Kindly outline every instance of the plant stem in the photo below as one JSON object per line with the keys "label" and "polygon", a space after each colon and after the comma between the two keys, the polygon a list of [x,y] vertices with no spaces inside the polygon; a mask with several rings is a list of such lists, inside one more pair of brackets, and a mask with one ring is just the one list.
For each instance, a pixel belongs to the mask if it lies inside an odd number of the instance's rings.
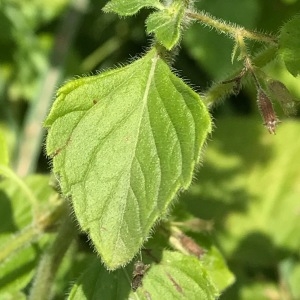
{"label": "plant stem", "polygon": [[271,44],[276,44],[276,38],[272,36],[246,30],[245,28],[230,23],[226,23],[225,21],[217,19],[204,11],[198,12],[186,11],[186,15],[192,19],[199,21],[205,25],[213,28],[222,33],[227,34],[232,37],[241,36],[244,38],[250,39]]}
{"label": "plant stem", "polygon": [[51,290],[56,273],[65,254],[74,238],[76,234],[76,228],[71,216],[67,213],[64,220],[59,229],[57,236],[49,250],[44,254],[39,264],[37,271],[30,293],[29,300],[46,300],[51,298]]}
{"label": "plant stem", "polygon": [[0,264],[8,258],[13,254],[15,254],[18,250],[26,245],[27,245],[37,238],[40,233],[40,231],[34,226],[30,225],[30,226],[26,228],[11,239],[7,242],[6,241],[5,246],[0,249]]}
{"label": "plant stem", "polygon": [[42,127],[42,124],[48,112],[48,110],[53,99],[53,96],[61,79],[63,71],[63,66],[68,54],[68,52],[79,26],[79,22],[88,4],[88,0],[73,0],[69,9],[63,19],[57,35],[54,44],[50,59],[50,66],[41,83],[40,90],[30,107],[26,115],[24,127],[19,139],[19,146],[16,161],[16,171],[18,175],[22,177],[29,174],[35,170],[41,148],[41,144],[44,131]]}
{"label": "plant stem", "polygon": [[[233,72],[223,80],[221,82],[213,84],[204,94],[203,98],[204,102],[207,106],[211,106],[219,102],[229,95],[233,93],[234,80],[240,76],[242,69],[244,65],[239,69],[238,69]],[[255,66],[260,68],[264,66],[276,57],[277,46],[270,46],[259,53],[252,58],[252,62]]]}
{"label": "plant stem", "polygon": [[0,250],[0,264],[11,256],[17,253],[17,251],[29,244],[38,239],[42,232],[53,226],[61,217],[66,211],[66,206],[65,202],[58,205],[53,209],[47,212],[47,214],[42,215],[37,218],[34,223],[30,225],[10,238]]}

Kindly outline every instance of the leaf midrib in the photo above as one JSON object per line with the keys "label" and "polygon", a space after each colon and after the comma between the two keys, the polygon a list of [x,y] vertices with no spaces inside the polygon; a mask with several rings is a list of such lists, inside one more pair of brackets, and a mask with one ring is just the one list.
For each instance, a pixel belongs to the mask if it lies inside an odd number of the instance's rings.
{"label": "leaf midrib", "polygon": [[[136,136],[134,150],[130,163],[130,171],[132,168],[133,162],[136,155],[136,152],[138,140],[140,133],[141,124],[142,122],[145,109],[147,106],[148,99],[151,83],[154,76],[156,67],[159,59],[160,59],[159,54],[158,56],[157,52],[151,60],[152,62],[151,67],[148,78],[147,79],[145,91],[143,95],[142,102],[142,107],[139,121],[138,123]],[[124,202],[122,213],[120,215],[120,221],[119,225],[123,223],[124,213],[127,202],[128,194],[130,190],[131,185],[130,183],[127,192],[127,196]],[[119,226],[118,231],[116,237],[116,241],[118,241],[120,236],[121,228],[121,226]],[[116,248],[117,247],[115,247],[112,252],[114,253]],[[130,179],[131,181],[131,175],[130,177],[129,181]],[[117,243],[114,244],[117,246]]]}

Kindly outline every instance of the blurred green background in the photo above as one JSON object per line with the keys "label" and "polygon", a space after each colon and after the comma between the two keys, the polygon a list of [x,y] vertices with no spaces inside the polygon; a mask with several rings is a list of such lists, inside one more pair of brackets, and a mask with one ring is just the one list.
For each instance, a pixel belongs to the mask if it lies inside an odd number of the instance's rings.
{"label": "blurred green background", "polygon": [[[180,204],[197,217],[211,221],[214,225],[205,234],[216,242],[228,261],[229,266],[236,276],[236,283],[225,292],[220,299],[300,299],[300,146],[300,125],[298,116],[287,119],[276,106],[281,123],[278,128],[276,136],[271,136],[263,126],[256,105],[256,96],[252,84],[247,84],[238,96],[233,96],[215,106],[211,112],[216,126],[208,141],[202,164],[197,173],[191,189],[180,196]],[[95,74],[100,71],[127,63],[148,49],[151,44],[151,37],[146,37],[144,21],[150,11],[144,10],[130,18],[119,19],[116,15],[103,13],[101,9],[107,1],[101,0],[1,0],[0,9],[0,138],[8,143],[10,163],[21,177],[35,172],[50,173],[49,162],[43,151],[44,132],[40,127],[55,96],[55,90],[66,80],[76,76]],[[212,84],[231,74],[235,67],[231,62],[232,40],[198,24],[193,24],[185,33],[174,67],[178,75],[186,80],[198,93],[203,93]],[[197,8],[206,10],[213,15],[238,24],[248,29],[257,29],[266,33],[278,33],[282,24],[300,11],[300,0],[203,0],[196,3]],[[289,74],[280,60],[276,59],[263,69],[268,75],[283,82],[290,90],[296,99],[300,99],[300,79]],[[262,46],[249,42],[249,50],[255,54]]]}

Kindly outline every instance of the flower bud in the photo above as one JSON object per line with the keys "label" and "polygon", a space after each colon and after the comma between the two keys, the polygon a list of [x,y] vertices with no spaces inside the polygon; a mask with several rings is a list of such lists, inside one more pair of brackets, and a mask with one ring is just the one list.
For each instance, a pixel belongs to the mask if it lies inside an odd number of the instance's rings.
{"label": "flower bud", "polygon": [[258,108],[262,117],[264,121],[264,125],[266,126],[270,134],[275,134],[275,130],[278,123],[280,122],[277,117],[274,110],[271,100],[261,88],[258,89],[257,98],[257,102]]}

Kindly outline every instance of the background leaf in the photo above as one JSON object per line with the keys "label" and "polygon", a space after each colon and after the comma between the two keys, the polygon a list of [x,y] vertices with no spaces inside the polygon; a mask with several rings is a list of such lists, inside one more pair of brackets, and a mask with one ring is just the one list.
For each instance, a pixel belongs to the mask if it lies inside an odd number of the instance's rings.
{"label": "background leaf", "polygon": [[[0,238],[0,252],[13,239],[18,232],[32,224],[33,212],[33,208],[25,193],[11,180],[5,179],[0,184],[0,217],[1,221]],[[19,291],[25,288],[29,283],[33,276],[35,267],[45,245],[49,240],[49,236],[46,234],[38,241],[32,244],[27,244],[15,253],[11,253],[10,258],[0,264],[0,295],[7,293],[7,297],[10,295],[14,295]],[[53,190],[48,186],[49,176],[33,176],[27,178],[26,183],[33,192],[35,197],[40,200],[39,205],[46,205],[47,201],[53,194]]]}
{"label": "background leaf", "polygon": [[217,295],[217,291],[212,282],[207,272],[200,262],[196,257],[184,255],[176,252],[164,251],[160,263],[152,266],[146,274],[144,279],[142,288],[138,288],[138,295],[143,299],[147,299],[148,295],[153,299],[159,299],[163,294],[165,299],[204,299],[202,300],[211,299],[215,299]]}
{"label": "background leaf", "polygon": [[47,153],[54,156],[54,172],[59,173],[63,192],[67,195],[72,195],[72,200],[76,215],[83,230],[87,231],[105,263],[110,269],[114,269],[131,260],[149,234],[151,228],[157,220],[167,212],[168,206],[179,189],[188,187],[192,178],[192,172],[199,159],[199,152],[210,129],[210,117],[199,96],[172,73],[169,68],[159,57],[154,49],[130,65],[95,76],[72,81],[59,90],[58,97],[45,123],[50,129],[47,140]]}
{"label": "background leaf", "polygon": [[120,269],[113,272],[109,272],[103,268],[99,262],[93,263],[77,282],[73,287],[68,299],[70,300],[85,299],[99,299],[99,298],[120,300],[123,299],[160,299],[162,294],[166,300],[170,299],[201,299],[206,300],[211,299],[215,299],[217,292],[208,275],[205,269],[197,258],[170,251],[163,251],[162,255],[159,262],[151,264],[150,268],[146,271],[141,284],[135,293],[131,289],[133,266],[129,265],[124,269]]}
{"label": "background leaf", "polygon": [[94,261],[87,269],[77,281],[74,286],[73,286],[68,298],[70,300],[80,300],[84,299],[95,300],[100,298],[107,299],[116,299],[114,300],[123,299],[127,299],[130,292],[130,284],[132,267],[127,266],[126,269],[120,269],[113,272],[108,272],[100,262],[99,259],[95,259]]}
{"label": "background leaf", "polygon": [[[254,282],[258,282],[256,275],[263,274],[266,281],[271,282],[276,286],[276,275],[278,266],[283,257],[288,258],[297,255],[300,244],[299,201],[300,160],[298,155],[300,147],[297,136],[300,129],[299,122],[285,120],[279,127],[275,138],[267,134],[264,127],[255,119],[237,118],[218,120],[214,134],[214,138],[206,154],[206,161],[198,176],[199,183],[192,186],[187,194],[183,195],[190,210],[198,217],[215,221],[215,228],[214,235],[217,239],[229,263],[229,268],[235,273],[237,280],[236,284],[227,292],[223,295],[224,299],[233,299],[237,296],[238,290]],[[242,139],[238,133],[242,133]]]}
{"label": "background leaf", "polygon": [[286,66],[290,73],[295,77],[300,74],[300,58],[299,54],[300,50],[300,16],[298,15],[291,20],[286,23],[281,29],[279,40],[279,51],[283,60],[284,60]]}

